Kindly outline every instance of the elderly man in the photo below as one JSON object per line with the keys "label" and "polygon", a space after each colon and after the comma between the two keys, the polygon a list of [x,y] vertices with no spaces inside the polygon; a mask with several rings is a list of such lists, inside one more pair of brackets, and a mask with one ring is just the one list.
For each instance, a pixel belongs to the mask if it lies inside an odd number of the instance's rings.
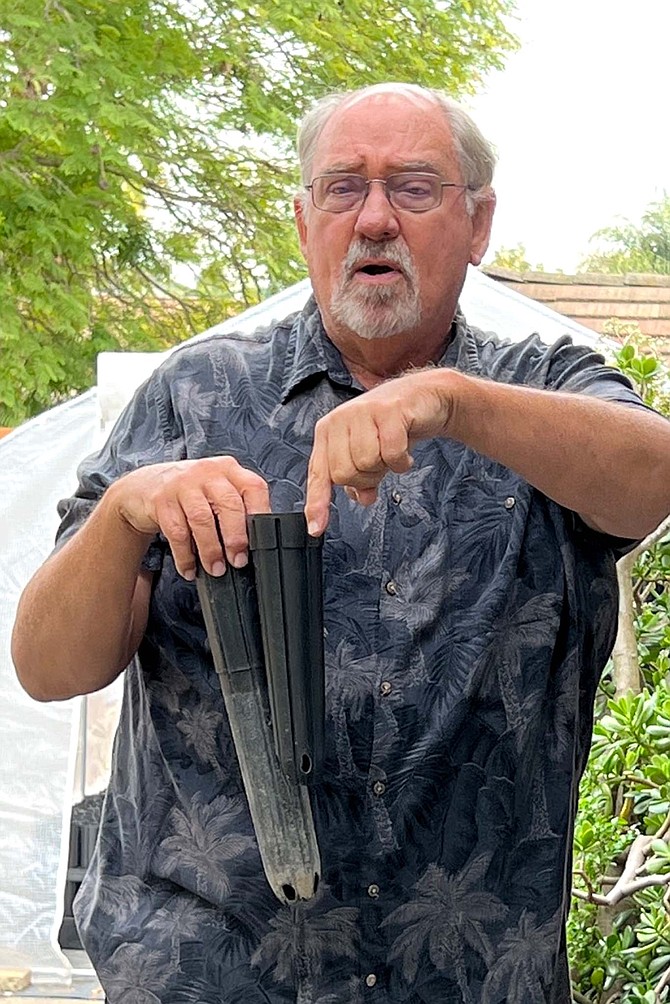
{"label": "elderly man", "polygon": [[[306,117],[300,140],[304,186],[294,211],[315,294],[302,313],[250,337],[215,336],[177,350],[138,392],[101,453],[83,463],[76,497],[63,504],[60,545],[25,590],[14,635],[14,655],[21,683],[38,700],[60,699],[101,688],[130,665],[98,847],[76,907],[80,932],[112,1004],[430,1002],[478,1004],[569,1004],[564,928],[569,899],[570,847],[578,784],[588,750],[595,688],[616,633],[615,557],[657,525],[670,509],[670,429],[599,356],[564,339],[548,349],[534,336],[514,346],[469,327],[456,306],[468,264],[478,265],[487,246],[494,204],[491,150],[467,115],[441,94],[409,85],[383,85],[325,99]],[[195,548],[214,576],[248,561],[245,514],[304,506],[312,534],[324,534],[327,706],[327,764],[313,801],[324,872],[319,894],[308,904],[280,907],[264,879],[193,581]]]}

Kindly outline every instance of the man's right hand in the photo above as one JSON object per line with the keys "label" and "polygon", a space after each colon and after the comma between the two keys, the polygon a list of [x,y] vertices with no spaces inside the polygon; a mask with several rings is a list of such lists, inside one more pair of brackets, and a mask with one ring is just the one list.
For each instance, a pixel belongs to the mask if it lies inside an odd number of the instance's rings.
{"label": "man's right hand", "polygon": [[159,532],[164,535],[170,546],[177,570],[186,580],[193,580],[196,572],[195,549],[205,570],[214,575],[224,574],[226,562],[240,568],[248,561],[248,541],[245,518],[249,514],[270,512],[269,486],[260,476],[242,467],[232,456],[220,456],[195,460],[188,460],[145,466],[122,477],[109,488],[105,500],[136,533],[150,537]]}

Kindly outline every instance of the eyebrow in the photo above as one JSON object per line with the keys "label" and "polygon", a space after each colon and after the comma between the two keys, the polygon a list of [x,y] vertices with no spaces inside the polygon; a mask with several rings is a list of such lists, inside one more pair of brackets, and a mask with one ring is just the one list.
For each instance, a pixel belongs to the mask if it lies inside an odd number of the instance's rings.
{"label": "eyebrow", "polygon": [[[434,164],[427,161],[412,161],[408,162],[398,162],[390,168],[389,174],[408,172],[421,172],[439,175],[442,173]],[[330,166],[322,171],[323,175],[348,173],[357,174],[361,173],[363,166],[361,162],[340,162]]]}

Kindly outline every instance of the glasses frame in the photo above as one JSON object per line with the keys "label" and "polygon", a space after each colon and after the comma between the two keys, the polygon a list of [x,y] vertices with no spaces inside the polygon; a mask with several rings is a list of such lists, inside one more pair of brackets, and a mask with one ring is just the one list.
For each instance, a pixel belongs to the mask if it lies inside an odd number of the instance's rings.
{"label": "glasses frame", "polygon": [[[379,178],[365,179],[353,172],[335,172],[323,174],[313,178],[311,183],[305,186],[306,190],[310,192],[311,202],[317,210],[334,214],[340,214],[348,212],[359,212],[364,205],[369,195],[371,184],[378,183],[382,185],[388,201],[395,211],[416,214],[428,212],[442,206],[444,189],[451,188],[463,190],[474,191],[476,186],[443,181],[439,181],[440,187],[440,199],[435,205],[422,209],[414,209],[399,207],[394,204],[388,191],[387,184],[391,179],[408,175],[414,177],[436,179],[438,176],[430,172],[410,171],[402,172],[395,172],[386,178]],[[365,186],[361,203],[351,208],[339,209],[326,209],[316,203],[314,195],[314,183],[323,178],[332,178],[335,177],[357,177],[364,181]]]}

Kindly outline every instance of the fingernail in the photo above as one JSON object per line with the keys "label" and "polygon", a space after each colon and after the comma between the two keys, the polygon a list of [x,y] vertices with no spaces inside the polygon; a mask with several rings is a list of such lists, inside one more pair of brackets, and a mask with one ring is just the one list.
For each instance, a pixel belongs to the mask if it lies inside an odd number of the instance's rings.
{"label": "fingernail", "polygon": [[349,486],[345,486],[344,490],[348,497],[353,501],[358,502],[359,500],[359,493],[355,487]]}
{"label": "fingernail", "polygon": [[307,525],[308,534],[312,536],[318,536],[320,528],[318,522],[314,520],[310,520]]}
{"label": "fingernail", "polygon": [[247,565],[248,561],[248,555],[244,552],[240,552],[233,558],[232,563],[235,568],[241,568]]}
{"label": "fingernail", "polygon": [[190,581],[194,581],[196,576],[195,569],[187,569],[182,572],[182,576],[185,580]]}
{"label": "fingernail", "polygon": [[212,567],[212,575],[217,576],[222,576],[225,572],[225,564],[221,561],[216,561]]}

